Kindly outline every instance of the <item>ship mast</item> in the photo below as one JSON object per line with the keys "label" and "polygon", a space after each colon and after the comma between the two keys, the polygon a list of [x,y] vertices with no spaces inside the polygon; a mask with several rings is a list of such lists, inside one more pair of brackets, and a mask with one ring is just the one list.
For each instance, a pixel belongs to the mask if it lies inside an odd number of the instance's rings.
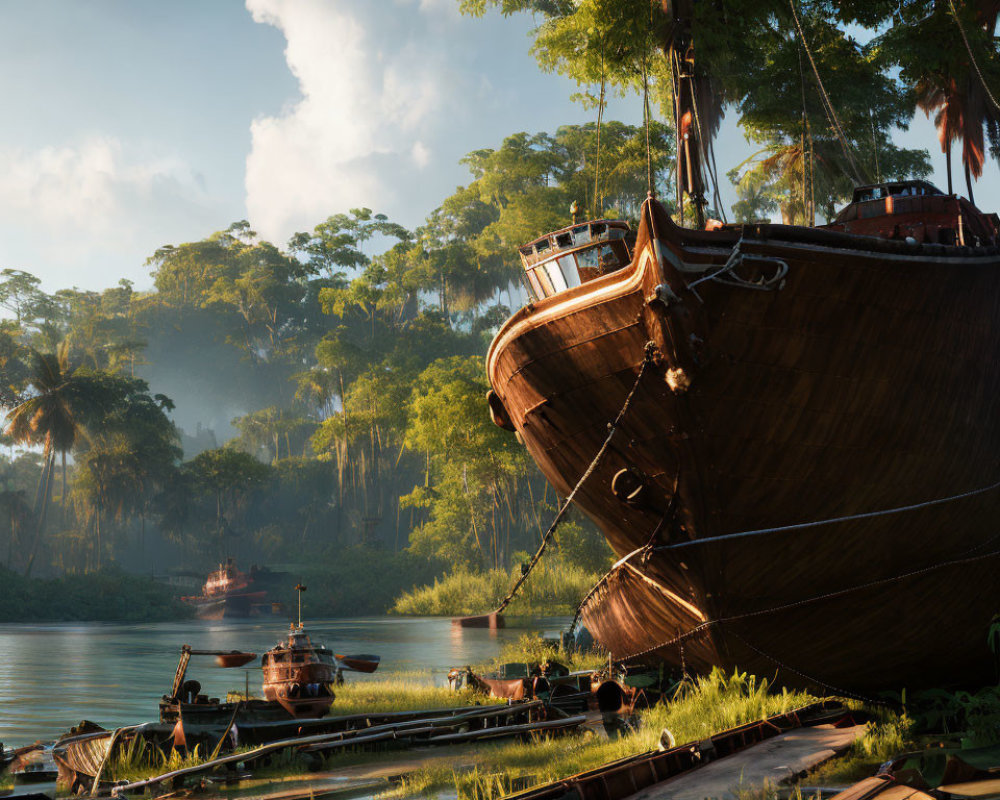
{"label": "ship mast", "polygon": [[[693,9],[694,0],[661,0],[663,11],[672,22],[663,48],[669,60],[673,79],[673,91],[675,124],[677,132],[677,167],[678,199],[682,204],[685,195],[689,198],[695,210],[697,228],[705,228],[707,203],[702,173],[703,138],[707,133],[702,126],[698,106],[699,81],[695,74],[694,45],[692,33]],[[677,210],[683,219],[682,207]]]}
{"label": "ship mast", "polygon": [[294,587],[298,594],[298,628],[302,629],[302,593],[306,590],[306,586],[300,583]]}

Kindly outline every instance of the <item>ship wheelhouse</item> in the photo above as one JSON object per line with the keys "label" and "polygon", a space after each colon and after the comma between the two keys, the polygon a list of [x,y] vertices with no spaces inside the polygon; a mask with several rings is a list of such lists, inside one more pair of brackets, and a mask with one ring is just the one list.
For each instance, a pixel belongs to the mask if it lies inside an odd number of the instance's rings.
{"label": "ship wheelhouse", "polygon": [[1000,221],[995,214],[984,214],[965,198],[946,194],[925,180],[907,180],[862,186],[855,188],[852,200],[829,224],[819,227],[848,233],[894,239],[911,239],[922,244],[963,245],[990,245],[995,243],[1000,229]]}
{"label": "ship wheelhouse", "polygon": [[543,236],[519,249],[529,295],[534,300],[542,299],[627,266],[631,260],[629,242],[630,232],[628,224],[620,220],[597,220],[573,225]]}

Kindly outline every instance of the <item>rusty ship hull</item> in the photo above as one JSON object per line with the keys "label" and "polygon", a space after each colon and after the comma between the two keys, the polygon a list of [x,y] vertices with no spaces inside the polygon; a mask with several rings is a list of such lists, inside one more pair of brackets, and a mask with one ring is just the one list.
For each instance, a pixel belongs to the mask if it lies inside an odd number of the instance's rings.
{"label": "rusty ship hull", "polygon": [[[758,225],[708,232],[679,229],[655,200],[646,202],[630,266],[536,302],[514,315],[495,336],[486,364],[500,412],[558,491],[566,495],[589,467],[632,388],[635,394],[604,456],[576,495],[577,505],[597,524],[621,559],[583,603],[580,619],[617,659],[660,658],[690,670],[741,669],[791,685],[856,693],[972,682],[995,678],[986,632],[999,607],[1000,481],[1000,251],[995,247],[960,248],[902,242],[792,226]],[[611,490],[624,470],[626,491]]]}

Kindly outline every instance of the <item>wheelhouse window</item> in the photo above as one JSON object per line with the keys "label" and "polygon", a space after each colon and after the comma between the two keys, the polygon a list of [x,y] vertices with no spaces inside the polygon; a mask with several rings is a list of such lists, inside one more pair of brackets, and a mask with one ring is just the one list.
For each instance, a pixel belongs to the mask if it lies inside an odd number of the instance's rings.
{"label": "wheelhouse window", "polygon": [[627,223],[615,220],[606,220],[579,225],[551,234],[519,249],[525,271],[526,287],[533,298],[540,299],[577,286],[626,266],[630,261],[631,255],[625,241],[628,230]]}

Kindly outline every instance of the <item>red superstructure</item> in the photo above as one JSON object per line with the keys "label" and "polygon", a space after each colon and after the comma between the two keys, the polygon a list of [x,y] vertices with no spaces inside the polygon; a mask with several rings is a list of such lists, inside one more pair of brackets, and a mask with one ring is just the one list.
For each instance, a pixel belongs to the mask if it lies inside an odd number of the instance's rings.
{"label": "red superstructure", "polygon": [[921,180],[910,180],[861,186],[855,189],[852,201],[829,224],[819,227],[823,229],[896,240],[912,240],[917,243],[968,246],[989,246],[997,243],[1000,224],[997,214],[985,214],[964,198],[945,194],[928,182]]}
{"label": "red superstructure", "polygon": [[201,595],[182,597],[181,600],[196,607],[198,617],[212,619],[227,617],[247,617],[253,613],[253,606],[264,602],[266,598],[266,591],[252,591],[253,579],[238,569],[232,558],[227,558],[225,563],[219,565],[219,569],[210,573],[203,588]]}

